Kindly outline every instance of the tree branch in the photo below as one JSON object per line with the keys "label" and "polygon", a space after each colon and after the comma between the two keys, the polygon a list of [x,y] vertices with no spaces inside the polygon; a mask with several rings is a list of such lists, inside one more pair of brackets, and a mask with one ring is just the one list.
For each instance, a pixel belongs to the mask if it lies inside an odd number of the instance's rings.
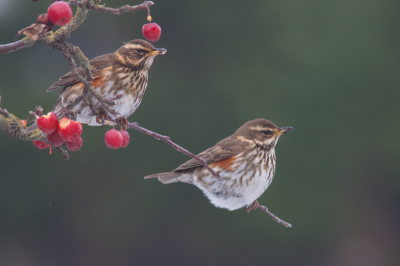
{"label": "tree branch", "polygon": [[138,123],[128,123],[128,127],[134,129],[151,136],[158,140],[161,140],[165,142],[174,148],[179,152],[181,152],[189,156],[198,161],[207,169],[212,173],[212,175],[218,179],[220,179],[220,176],[208,166],[205,160],[193,154],[180,146],[173,142],[172,142],[168,136],[164,136],[139,126]]}
{"label": "tree branch", "polygon": [[[62,42],[69,38],[72,33],[81,25],[86,18],[88,10],[100,11],[116,15],[120,15],[127,12],[134,12],[145,9],[149,9],[155,3],[151,1],[145,1],[141,4],[133,6],[127,5],[117,8],[110,8],[103,5],[90,4],[90,0],[84,0],[80,1],[76,0],[71,0],[67,2],[79,6],[76,14],[71,20],[68,24],[62,27],[54,33],[50,31],[43,40],[49,45],[53,46],[52,43],[57,42]],[[24,48],[30,47],[37,42],[33,41],[27,37],[26,37],[21,40],[12,43],[0,45],[0,54],[5,54],[17,51]],[[79,61],[77,65],[81,65]]]}
{"label": "tree branch", "polygon": [[120,15],[123,13],[130,12],[134,12],[140,10],[147,9],[155,3],[151,1],[146,1],[139,5],[134,6],[126,5],[119,8],[110,8],[105,6],[99,5],[93,5],[85,3],[85,1],[70,0],[69,3],[72,4],[76,5],[80,7],[85,7],[91,10],[100,11],[113,14],[116,15]]}
{"label": "tree branch", "polygon": [[[35,130],[31,132],[27,133],[26,130],[27,128],[21,120],[17,117],[11,114],[7,114],[9,115],[4,117],[3,112],[0,112],[0,130],[1,130],[6,134],[11,136],[11,137],[27,141],[32,141],[39,140],[43,141],[44,138],[41,133],[40,130]],[[2,110],[1,107],[0,110]]]}
{"label": "tree branch", "polygon": [[26,37],[21,40],[12,43],[1,45],[0,46],[0,54],[5,54],[9,53],[14,52],[21,49],[32,46],[32,45],[36,42],[31,40],[27,37]]}

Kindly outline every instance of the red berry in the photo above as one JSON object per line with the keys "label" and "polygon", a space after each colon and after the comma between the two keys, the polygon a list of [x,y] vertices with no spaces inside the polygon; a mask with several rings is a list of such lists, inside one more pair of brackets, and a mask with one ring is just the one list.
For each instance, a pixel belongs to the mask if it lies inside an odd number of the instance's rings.
{"label": "red berry", "polygon": [[59,123],[57,129],[58,134],[66,141],[70,142],[78,138],[79,138],[82,133],[82,126],[80,122],[78,122],[71,120],[67,118],[62,118]]}
{"label": "red berry", "polygon": [[40,149],[44,149],[50,146],[50,145],[44,142],[40,141],[33,141],[33,143],[36,147]]}
{"label": "red berry", "polygon": [[57,1],[50,5],[47,12],[48,16],[48,19],[54,24],[59,26],[63,26],[67,24],[70,20],[71,19],[73,14],[70,5],[63,1]]}
{"label": "red berry", "polygon": [[149,23],[142,26],[142,32],[145,38],[150,41],[154,42],[159,40],[161,35],[161,27],[156,23]]}
{"label": "red berry", "polygon": [[129,143],[130,139],[130,136],[128,132],[124,130],[121,130],[120,132],[123,138],[123,140],[121,146],[123,148],[127,147]]}
{"label": "red berry", "polygon": [[117,149],[121,147],[123,140],[122,134],[118,131],[114,129],[110,129],[112,130],[107,131],[105,135],[105,142],[106,146],[112,149]]}
{"label": "red berry", "polygon": [[65,141],[58,133],[58,131],[53,132],[52,134],[48,134],[47,136],[47,140],[56,147],[58,147],[65,143]]}
{"label": "red berry", "polygon": [[56,131],[58,123],[58,119],[57,115],[53,112],[50,112],[46,115],[44,115],[38,118],[37,121],[38,126],[41,131],[46,134],[50,134]]}
{"label": "red berry", "polygon": [[79,137],[73,141],[69,142],[66,142],[66,144],[67,148],[71,151],[76,151],[80,149],[82,147],[83,141],[81,137]]}

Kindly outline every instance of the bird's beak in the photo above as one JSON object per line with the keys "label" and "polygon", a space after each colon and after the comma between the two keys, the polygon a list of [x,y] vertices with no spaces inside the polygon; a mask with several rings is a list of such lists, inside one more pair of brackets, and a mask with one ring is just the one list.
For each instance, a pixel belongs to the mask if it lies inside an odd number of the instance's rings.
{"label": "bird's beak", "polygon": [[279,135],[284,134],[294,129],[293,127],[283,127],[279,129],[281,130],[276,133]]}
{"label": "bird's beak", "polygon": [[148,53],[149,56],[164,55],[167,51],[166,49],[162,48],[157,48],[153,51]]}

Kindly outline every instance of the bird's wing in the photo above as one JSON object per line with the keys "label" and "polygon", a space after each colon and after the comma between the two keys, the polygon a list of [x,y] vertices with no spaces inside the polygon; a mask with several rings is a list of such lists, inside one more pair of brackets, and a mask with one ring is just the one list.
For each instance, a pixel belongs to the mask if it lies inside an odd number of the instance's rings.
{"label": "bird's wing", "polygon": [[[107,54],[96,57],[89,61],[91,67],[91,71],[93,78],[95,78],[100,74],[102,70],[113,65],[113,54],[111,53],[112,54]],[[49,87],[46,91],[47,92],[55,90],[61,87],[63,87],[75,84],[80,82],[78,78],[71,72],[68,72],[68,73],[60,78],[61,79]],[[77,69],[80,74],[84,76],[85,75],[85,71],[82,67],[78,67]]]}
{"label": "bird's wing", "polygon": [[[215,146],[208,149],[199,154],[198,157],[204,159],[208,165],[213,164],[211,163],[222,161],[230,158],[242,152],[244,148],[242,144],[244,143],[231,136],[218,142]],[[185,170],[197,167],[202,166],[202,165],[198,160],[192,159],[173,170],[173,172]]]}

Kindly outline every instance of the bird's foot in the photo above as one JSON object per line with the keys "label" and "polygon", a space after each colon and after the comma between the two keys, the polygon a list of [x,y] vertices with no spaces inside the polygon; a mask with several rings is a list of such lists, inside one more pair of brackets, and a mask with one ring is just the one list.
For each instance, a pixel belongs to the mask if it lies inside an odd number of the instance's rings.
{"label": "bird's foot", "polygon": [[252,210],[256,210],[259,206],[259,204],[257,200],[256,200],[246,208],[246,212],[248,213]]}
{"label": "bird's foot", "polygon": [[124,128],[126,131],[128,128],[129,121],[125,118],[121,117],[117,119],[116,118],[115,122],[120,125],[120,129]]}
{"label": "bird's foot", "polygon": [[292,227],[292,225],[282,220],[270,212],[267,207],[260,205],[256,199],[255,201],[246,208],[247,213],[248,213],[252,210],[256,210],[258,208],[262,210],[272,217],[275,221],[282,224],[286,227]]}
{"label": "bird's foot", "polygon": [[96,122],[100,124],[102,124],[102,126],[107,125],[110,123],[110,119],[108,114],[106,113],[108,112],[102,109],[101,109],[95,114],[96,116]]}

